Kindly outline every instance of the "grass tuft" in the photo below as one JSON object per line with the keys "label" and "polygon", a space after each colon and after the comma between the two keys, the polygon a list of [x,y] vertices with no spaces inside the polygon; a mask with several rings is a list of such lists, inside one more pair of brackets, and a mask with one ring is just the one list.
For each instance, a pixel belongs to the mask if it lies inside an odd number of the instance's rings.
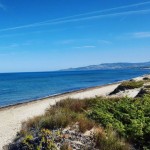
{"label": "grass tuft", "polygon": [[79,115],[77,120],[79,124],[79,128],[80,132],[84,133],[85,131],[90,130],[97,124],[92,120],[88,118],[84,115],[80,114],[82,115]]}
{"label": "grass tuft", "polygon": [[95,134],[94,132],[94,137],[96,144],[96,148],[100,149],[101,150],[131,150],[131,148],[129,144],[127,143],[122,139],[117,136],[116,132],[111,129],[112,128],[107,128],[106,130],[102,132],[102,130],[96,130]]}

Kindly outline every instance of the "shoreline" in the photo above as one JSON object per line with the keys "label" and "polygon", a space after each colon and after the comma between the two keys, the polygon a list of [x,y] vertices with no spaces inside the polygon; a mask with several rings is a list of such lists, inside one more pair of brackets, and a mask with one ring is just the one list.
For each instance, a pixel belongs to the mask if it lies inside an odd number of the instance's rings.
{"label": "shoreline", "polygon": [[122,83],[124,81],[129,81],[127,80],[121,80],[121,81],[110,83],[97,86],[88,87],[86,88],[82,88],[78,90],[74,90],[66,92],[64,92],[60,93],[47,96],[35,99],[30,100],[28,101],[24,101],[17,103],[8,105],[0,106],[0,111],[6,109],[8,109],[12,107],[20,106],[22,105],[36,102],[50,98],[54,98],[62,96],[69,94],[74,94],[90,90],[94,89],[99,88],[105,87],[109,85],[113,85]]}
{"label": "shoreline", "polygon": [[[0,122],[1,120],[0,129],[0,150],[2,150],[2,147],[9,143],[13,140],[17,133],[21,128],[22,122],[24,122],[30,118],[44,114],[46,109],[56,104],[57,102],[67,98],[76,99],[93,98],[97,96],[106,96],[118,87],[123,81],[127,81],[132,80],[130,79],[126,80],[124,80],[99,86],[92,87],[79,90],[72,91],[61,94],[50,96],[36,100],[31,101],[29,102],[25,102],[0,108]],[[134,78],[131,79],[139,80],[140,80],[147,75],[145,75],[138,77]]]}
{"label": "shoreline", "polygon": [[21,128],[22,122],[24,122],[30,118],[44,114],[45,110],[51,106],[56,104],[58,101],[69,98],[76,99],[93,98],[97,96],[105,96],[114,90],[120,83],[112,83],[114,84],[109,84],[101,86],[89,88],[67,93],[54,96],[34,101],[23,103],[15,105],[8,106],[0,109],[0,122],[1,120],[0,129],[0,150],[2,150],[2,147],[8,144],[13,140],[17,133]]}
{"label": "shoreline", "polygon": [[25,99],[20,102],[15,102],[11,104],[8,104],[0,106],[0,111],[4,109],[6,109],[12,107],[19,106],[21,105],[30,103],[35,102],[49,98],[54,98],[58,96],[62,96],[68,94],[80,92],[92,89],[98,88],[109,85],[113,84],[122,83],[123,81],[127,81],[133,79],[146,76],[150,74],[145,74],[143,75],[127,79],[125,79],[121,80],[108,83],[106,83],[99,85],[87,87],[78,89],[74,89],[74,90],[67,91],[60,93],[52,94],[44,96],[37,98],[29,99]]}

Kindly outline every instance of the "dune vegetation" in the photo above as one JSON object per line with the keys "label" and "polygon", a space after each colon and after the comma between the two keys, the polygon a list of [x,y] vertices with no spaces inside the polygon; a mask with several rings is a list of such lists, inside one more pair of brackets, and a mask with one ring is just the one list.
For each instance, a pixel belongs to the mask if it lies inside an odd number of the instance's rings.
{"label": "dune vegetation", "polygon": [[103,99],[99,100],[97,99],[90,112],[88,112],[88,117],[100,123],[102,126],[107,127],[111,127],[122,137],[123,137],[129,141],[135,148],[140,149],[150,149],[150,138],[149,140],[150,134],[150,106],[150,95],[146,95],[141,98],[127,98],[111,99]]}
{"label": "dune vegetation", "polygon": [[[41,149],[45,150],[50,149],[54,150],[58,147],[63,150],[72,150],[71,145],[64,140],[60,145],[57,145],[61,140],[66,138],[69,139],[69,137],[66,137],[68,134],[62,132],[64,128],[72,127],[77,124],[78,126],[78,130],[77,134],[83,134],[88,131],[93,131],[90,141],[93,143],[87,147],[82,145],[82,149],[86,149],[115,150],[129,150],[135,148],[141,150],[149,150],[150,148],[150,110],[150,95],[143,95],[142,97],[136,98],[127,98],[129,97],[121,98],[106,98],[98,97],[90,99],[79,100],[73,99],[67,99],[59,102],[54,106],[46,110],[45,114],[34,118],[32,118],[22,124],[22,130],[17,134],[16,138],[13,143],[9,145],[9,149],[13,150],[17,146],[21,149],[25,148],[30,150],[34,149],[41,150]],[[54,131],[56,132],[54,136]]]}
{"label": "dune vegetation", "polygon": [[115,94],[121,91],[129,90],[137,88],[141,88],[144,84],[146,81],[147,83],[147,80],[141,81],[136,81],[132,80],[130,81],[126,81],[121,83],[114,91],[110,93],[110,95]]}

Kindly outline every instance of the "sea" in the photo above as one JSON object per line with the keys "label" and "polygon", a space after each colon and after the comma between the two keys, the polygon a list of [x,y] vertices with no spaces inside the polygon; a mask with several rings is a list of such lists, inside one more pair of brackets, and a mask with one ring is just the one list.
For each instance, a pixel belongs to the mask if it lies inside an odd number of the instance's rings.
{"label": "sea", "polygon": [[41,72],[19,73],[0,73],[0,107],[26,102],[35,100],[43,98],[50,96],[64,93],[74,91],[91,87],[99,86],[103,85],[133,78],[139,76],[147,74],[150,74],[150,70],[140,69],[113,70],[115,69],[111,70],[105,70],[83,71],[65,71],[45,72]]}

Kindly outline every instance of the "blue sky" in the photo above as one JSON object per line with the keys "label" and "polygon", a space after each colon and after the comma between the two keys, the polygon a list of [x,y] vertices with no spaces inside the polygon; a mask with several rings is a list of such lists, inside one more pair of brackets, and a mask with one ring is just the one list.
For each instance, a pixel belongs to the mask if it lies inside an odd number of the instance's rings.
{"label": "blue sky", "polygon": [[150,61],[150,1],[146,0],[92,0],[94,1],[88,0],[0,0],[0,72],[11,72],[34,71],[45,71],[56,70],[66,68],[83,66],[103,63],[116,62],[143,62]]}

